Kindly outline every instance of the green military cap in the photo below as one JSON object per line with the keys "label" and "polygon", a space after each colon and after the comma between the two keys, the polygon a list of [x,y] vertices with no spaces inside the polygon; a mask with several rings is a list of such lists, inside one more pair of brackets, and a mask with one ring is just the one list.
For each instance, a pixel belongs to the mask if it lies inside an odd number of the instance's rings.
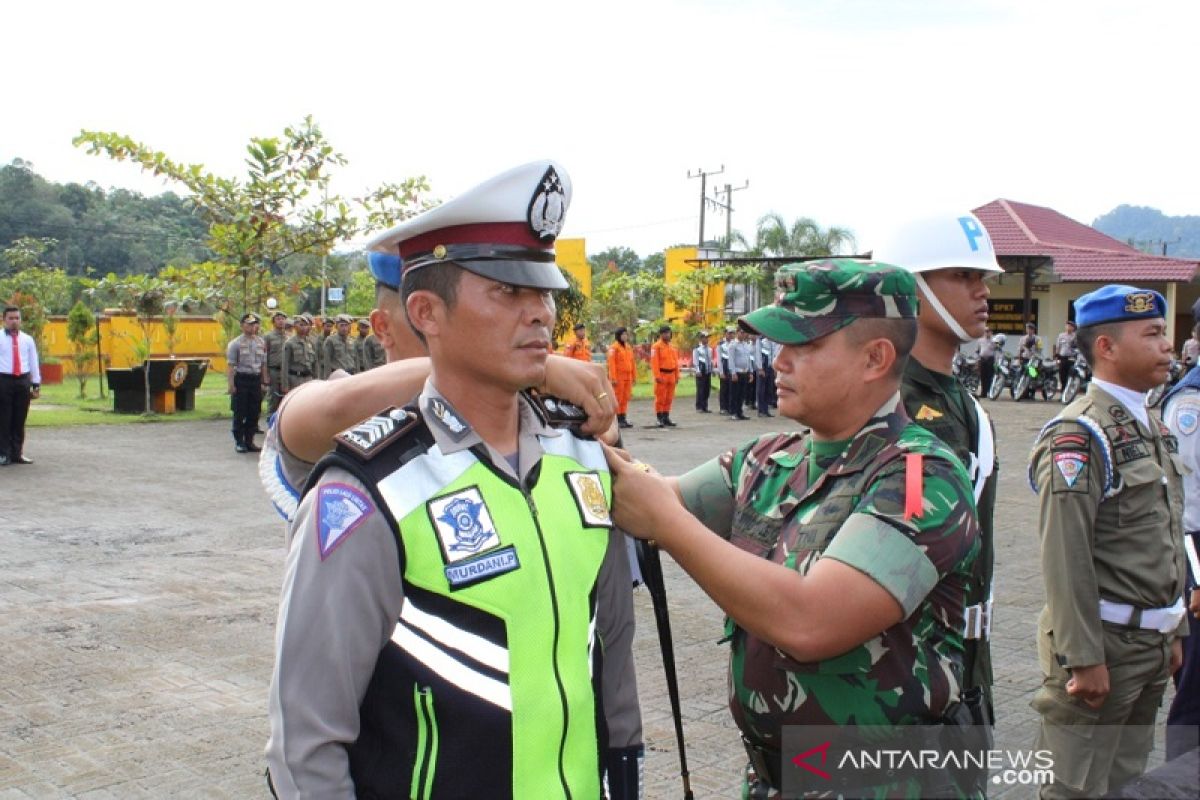
{"label": "green military cap", "polygon": [[785,265],[776,273],[776,301],[738,319],[740,328],[783,344],[804,344],[826,336],[862,318],[916,319],[918,309],[917,289],[913,275],[902,268],[884,263],[844,258],[830,259]]}
{"label": "green military cap", "polygon": [[295,317],[294,322],[298,323],[302,322],[311,326],[313,323],[313,319],[311,315],[307,313],[301,313]]}

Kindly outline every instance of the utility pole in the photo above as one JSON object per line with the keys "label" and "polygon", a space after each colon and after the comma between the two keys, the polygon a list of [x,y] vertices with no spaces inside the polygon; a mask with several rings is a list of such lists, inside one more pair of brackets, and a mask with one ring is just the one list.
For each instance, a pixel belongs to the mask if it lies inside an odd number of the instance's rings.
{"label": "utility pole", "polygon": [[725,171],[723,163],[717,171],[705,172],[703,168],[699,168],[694,175],[689,169],[688,176],[689,180],[690,178],[701,178],[700,209],[698,248],[704,248],[704,227],[706,206],[710,201],[706,195],[706,181],[708,176],[721,174]]}
{"label": "utility pole", "polygon": [[[731,239],[732,227],[731,223],[732,215],[732,192],[747,189],[749,185],[748,178],[743,185],[736,188],[727,183],[724,188],[725,203],[718,203],[726,212],[727,220],[725,246],[727,250],[731,248]],[[714,194],[718,197],[723,193],[719,188]]]}

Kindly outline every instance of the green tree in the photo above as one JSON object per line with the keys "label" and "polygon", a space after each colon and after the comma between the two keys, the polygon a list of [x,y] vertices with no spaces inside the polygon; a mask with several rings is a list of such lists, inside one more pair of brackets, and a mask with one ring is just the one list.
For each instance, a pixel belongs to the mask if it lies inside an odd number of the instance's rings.
{"label": "green tree", "polygon": [[370,271],[365,269],[361,269],[351,273],[346,294],[345,313],[359,318],[364,317],[375,307],[376,286],[374,277]]}
{"label": "green tree", "polygon": [[149,383],[149,366],[147,362],[151,353],[151,326],[154,316],[162,316],[168,304],[182,305],[187,303],[187,299],[174,294],[170,285],[160,277],[141,274],[119,276],[111,272],[89,289],[89,294],[98,298],[107,304],[115,305],[125,311],[134,313],[141,332],[141,339],[132,339],[130,343],[133,348],[136,359],[142,362],[145,370],[145,415],[153,416]]}
{"label": "green tree", "polygon": [[758,219],[755,246],[760,254],[778,257],[787,256],[823,256],[839,254],[844,248],[851,249],[856,245],[852,232],[847,229],[838,227],[823,228],[811,218],[801,217],[789,225],[778,212],[771,212]]}
{"label": "green tree", "polygon": [[413,215],[431,204],[422,196],[430,189],[424,176],[381,185],[364,196],[350,199],[328,192],[333,170],[346,164],[346,159],[334,150],[310,115],[299,125],[286,127],[282,137],[252,138],[247,148],[247,173],[243,179],[221,177],[207,171],[202,165],[177,163],[164,154],[121,134],[84,130],[74,140],[75,145],[119,161],[130,160],[152,174],[183,185],[208,227],[208,247],[238,269],[238,308],[257,310],[271,293],[270,277],[279,273],[282,261],[300,253],[325,254],[339,243]]}
{"label": "green tree", "polygon": [[74,374],[79,386],[79,398],[83,400],[86,396],[86,385],[91,373],[89,368],[96,358],[94,348],[97,341],[98,332],[95,327],[95,315],[80,299],[69,311],[67,321],[67,338],[71,343],[73,351],[72,359]]}
{"label": "green tree", "polygon": [[642,261],[634,250],[626,247],[616,246],[607,249],[588,257],[588,260],[594,279],[608,271],[610,264],[614,264],[617,270],[624,273],[634,273],[640,271],[642,267]]}

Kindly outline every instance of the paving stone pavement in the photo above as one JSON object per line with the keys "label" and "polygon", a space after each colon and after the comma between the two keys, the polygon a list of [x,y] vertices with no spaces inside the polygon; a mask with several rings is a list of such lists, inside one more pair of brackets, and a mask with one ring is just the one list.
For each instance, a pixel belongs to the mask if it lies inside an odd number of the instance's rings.
{"label": "paving stone pavement", "polygon": [[[282,525],[259,489],[254,457],[234,454],[227,421],[31,430],[26,450],[38,463],[0,471],[0,798],[241,798],[266,796],[262,751],[267,735],[266,694],[273,662],[273,632],[284,554]],[[997,610],[994,628],[998,747],[1028,748],[1037,721],[1028,704],[1038,677],[1034,624],[1042,602],[1033,495],[1024,484],[1024,463],[1033,437],[1058,404],[992,402],[1002,464],[997,519]],[[726,705],[726,657],[720,612],[668,558],[664,558],[679,672],[692,787],[697,798],[736,798],[744,756]],[[649,594],[639,589],[635,598],[639,630],[635,644],[647,746],[646,797],[681,798],[676,747]],[[672,416],[680,427],[666,431],[641,427],[625,432],[629,448],[667,474],[680,472],[760,432],[789,429],[787,421],[752,418],[748,423],[694,413],[685,398]],[[649,403],[634,402],[629,417],[638,424],[654,418]],[[1014,788],[995,797],[1030,797],[1028,788]]]}

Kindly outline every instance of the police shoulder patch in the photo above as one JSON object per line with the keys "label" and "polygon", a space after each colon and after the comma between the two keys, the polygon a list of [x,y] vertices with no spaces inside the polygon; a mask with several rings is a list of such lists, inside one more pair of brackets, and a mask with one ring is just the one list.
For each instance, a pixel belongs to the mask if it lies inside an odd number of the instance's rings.
{"label": "police shoulder patch", "polygon": [[417,415],[403,409],[393,407],[371,417],[346,430],[334,437],[336,442],[346,447],[349,451],[363,459],[369,460],[385,449],[387,445],[413,428],[418,422]]}
{"label": "police shoulder patch", "polygon": [[1077,450],[1064,450],[1052,453],[1054,467],[1056,468],[1056,473],[1053,477],[1052,487],[1054,491],[1062,491],[1077,490],[1076,485],[1082,476],[1084,480],[1081,489],[1086,489],[1087,482],[1086,478],[1089,459],[1089,453]]}
{"label": "police shoulder patch", "polygon": [[370,499],[360,490],[342,483],[331,483],[319,485],[316,501],[317,510],[316,519],[317,544],[322,562],[338,547],[367,519],[376,511]]}
{"label": "police shoulder patch", "polygon": [[568,472],[565,476],[572,492],[583,523],[586,527],[598,527],[611,528],[613,524],[610,517],[609,504],[599,474],[594,472]]}
{"label": "police shoulder patch", "polygon": [[1177,433],[1181,435],[1192,435],[1200,426],[1200,402],[1191,399],[1177,401],[1172,411],[1177,427]]}

